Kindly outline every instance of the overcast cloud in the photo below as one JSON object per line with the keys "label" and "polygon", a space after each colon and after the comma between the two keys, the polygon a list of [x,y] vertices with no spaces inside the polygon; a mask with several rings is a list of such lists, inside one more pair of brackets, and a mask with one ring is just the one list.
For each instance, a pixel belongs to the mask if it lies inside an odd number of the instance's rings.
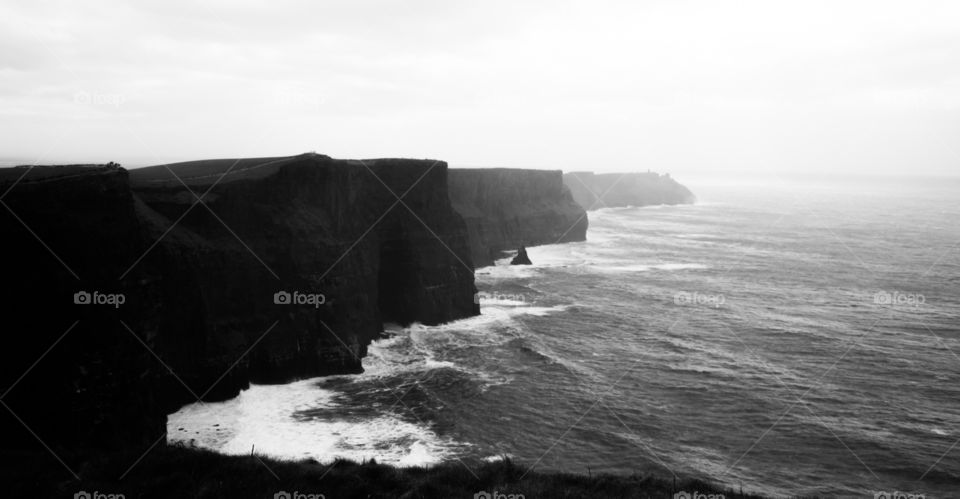
{"label": "overcast cloud", "polygon": [[311,150],[337,157],[395,156],[445,159],[453,166],[501,166],[618,171],[653,169],[675,173],[762,171],[822,171],[943,174],[960,174],[960,2],[583,1],[322,1],[98,2],[10,0],[0,3],[0,156],[32,162],[117,161],[131,166],[183,159],[294,154]]}

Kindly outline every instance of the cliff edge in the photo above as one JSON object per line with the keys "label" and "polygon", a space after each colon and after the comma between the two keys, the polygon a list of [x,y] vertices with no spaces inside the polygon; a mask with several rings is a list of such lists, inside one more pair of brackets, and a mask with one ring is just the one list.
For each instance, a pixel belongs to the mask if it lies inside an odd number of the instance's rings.
{"label": "cliff edge", "polygon": [[597,174],[590,172],[570,172],[563,175],[563,182],[568,187],[577,203],[587,210],[592,210],[607,207],[690,204],[694,203],[696,199],[690,190],[666,174],[660,174],[652,172],[642,173],[623,173]]}
{"label": "cliff edge", "polygon": [[5,192],[0,219],[10,271],[2,295],[8,343],[0,353],[0,371],[5,387],[2,439],[8,447],[39,445],[35,433],[49,446],[107,446],[149,444],[164,436],[166,415],[185,403],[231,398],[251,382],[279,382],[306,376],[358,372],[368,343],[380,334],[384,322],[437,324],[478,314],[466,225],[450,204],[446,163],[426,160],[382,159],[359,162],[309,154],[291,157],[201,161],[158,166],[129,171],[110,165],[0,169],[0,191]]}
{"label": "cliff edge", "polygon": [[588,222],[584,209],[575,202],[564,182],[561,171],[498,168],[494,169],[449,169],[450,194],[454,209],[463,217],[468,230],[472,260],[477,267],[491,265],[496,259],[505,256],[502,252],[524,246],[532,246],[585,240]]}

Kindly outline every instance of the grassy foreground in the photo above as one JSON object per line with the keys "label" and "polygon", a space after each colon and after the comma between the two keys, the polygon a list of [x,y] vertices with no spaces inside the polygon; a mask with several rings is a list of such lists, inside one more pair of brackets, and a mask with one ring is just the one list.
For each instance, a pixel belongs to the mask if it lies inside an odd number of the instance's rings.
{"label": "grassy foreground", "polygon": [[469,471],[463,463],[453,462],[426,468],[398,468],[373,462],[359,463],[344,461],[324,465],[313,461],[281,461],[258,456],[224,456],[208,451],[160,445],[134,466],[140,452],[128,452],[92,455],[59,455],[81,479],[76,479],[48,453],[0,453],[0,479],[5,497],[50,497],[73,498],[79,492],[87,492],[90,499],[146,498],[278,498],[287,499],[398,498],[474,498],[479,492],[488,492],[490,499],[572,498],[672,498],[675,492],[697,493],[696,499],[709,499],[711,494],[723,494],[724,499],[757,498],[761,496],[738,493],[695,480],[675,482],[661,478],[531,472],[524,475],[526,468],[509,460],[472,465]]}

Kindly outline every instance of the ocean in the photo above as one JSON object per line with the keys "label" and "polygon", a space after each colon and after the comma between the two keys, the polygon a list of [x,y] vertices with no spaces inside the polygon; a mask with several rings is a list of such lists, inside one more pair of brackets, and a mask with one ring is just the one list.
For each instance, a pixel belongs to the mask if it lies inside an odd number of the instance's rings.
{"label": "ocean", "polygon": [[698,477],[761,494],[871,497],[878,492],[908,491],[931,497],[960,497],[960,181],[848,180],[811,179],[733,184],[714,179],[685,180],[700,200],[696,205],[601,209],[591,212],[587,242],[528,248],[534,266],[508,266],[506,259],[476,272],[482,315],[440,326],[386,327],[388,336],[371,345],[363,374],[310,379],[283,385],[253,386],[231,401],[186,406],[168,418],[169,440],[235,454],[255,452],[282,458],[369,459],[406,466],[458,460],[466,467],[508,456],[537,470]]}

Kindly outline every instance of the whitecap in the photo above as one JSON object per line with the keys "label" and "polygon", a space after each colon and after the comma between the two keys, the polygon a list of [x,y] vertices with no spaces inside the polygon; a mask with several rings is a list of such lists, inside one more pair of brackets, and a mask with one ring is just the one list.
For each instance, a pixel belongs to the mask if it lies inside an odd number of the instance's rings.
{"label": "whitecap", "polygon": [[514,459],[516,457],[512,454],[506,453],[507,454],[502,454],[487,456],[482,458],[483,461],[491,463]]}
{"label": "whitecap", "polygon": [[371,459],[400,466],[418,466],[442,462],[463,445],[437,435],[423,424],[409,422],[390,414],[363,419],[328,419],[295,417],[295,413],[305,410],[330,409],[335,413],[337,404],[332,401],[334,392],[317,387],[314,379],[282,385],[253,385],[234,399],[225,402],[188,405],[168,417],[168,441],[206,448],[230,455],[256,454],[285,459],[315,459],[321,462],[330,462],[338,458],[361,461]]}

